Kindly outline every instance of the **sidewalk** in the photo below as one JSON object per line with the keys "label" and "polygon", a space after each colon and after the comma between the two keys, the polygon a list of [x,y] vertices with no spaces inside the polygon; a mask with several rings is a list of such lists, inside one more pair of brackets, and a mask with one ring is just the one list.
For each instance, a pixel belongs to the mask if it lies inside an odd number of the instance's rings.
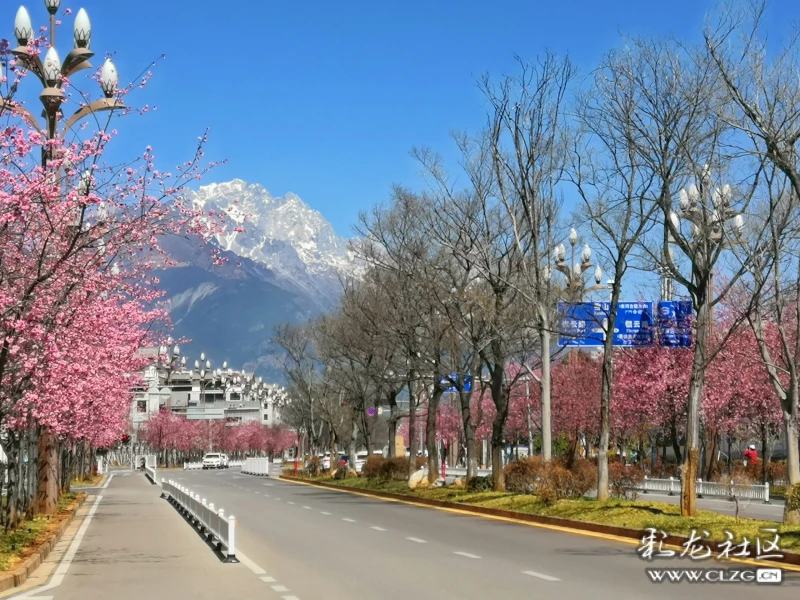
{"label": "sidewalk", "polygon": [[175,598],[190,598],[194,600],[262,597],[271,590],[243,564],[224,564],[211,548],[167,501],[160,498],[159,487],[150,484],[141,473],[118,473],[111,479],[106,489],[95,489],[99,495],[89,497],[85,505],[88,520],[78,525],[77,535],[47,584],[10,596],[15,599],[94,600],[171,600]]}

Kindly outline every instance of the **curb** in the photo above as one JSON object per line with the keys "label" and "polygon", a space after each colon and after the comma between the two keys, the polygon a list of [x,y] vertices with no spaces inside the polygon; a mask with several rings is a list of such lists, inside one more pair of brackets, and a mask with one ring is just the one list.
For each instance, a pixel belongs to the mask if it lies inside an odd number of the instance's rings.
{"label": "curb", "polygon": [[[445,509],[482,516],[493,517],[568,530],[579,534],[583,532],[612,536],[641,543],[643,538],[649,535],[647,531],[582,521],[536,515],[512,511],[423,498],[374,490],[353,488],[284,475],[280,475],[280,479],[344,492],[400,501],[409,504]],[[760,562],[768,567],[767,562],[777,565],[785,565],[800,566],[800,554],[783,551],[784,558]],[[663,538],[664,546],[682,547],[690,538],[671,534]],[[706,540],[693,540],[694,544],[703,548],[709,548],[714,552],[722,552],[725,548],[722,543]],[[757,558],[756,548],[751,548],[749,552],[750,560]],[[741,561],[749,560],[742,556]]]}
{"label": "curb", "polygon": [[22,585],[46,559],[63,535],[88,497],[88,494],[81,494],[78,499],[77,504],[70,510],[67,518],[49,536],[38,548],[38,549],[19,566],[14,570],[0,575],[0,592],[4,592]]}

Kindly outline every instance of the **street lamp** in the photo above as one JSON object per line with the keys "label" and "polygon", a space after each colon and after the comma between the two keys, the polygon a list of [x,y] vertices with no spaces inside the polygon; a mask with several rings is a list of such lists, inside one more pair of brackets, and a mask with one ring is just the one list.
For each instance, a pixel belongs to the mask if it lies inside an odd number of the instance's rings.
{"label": "street lamp", "polygon": [[158,368],[164,368],[167,372],[165,385],[168,386],[170,385],[172,373],[176,369],[178,364],[185,365],[185,359],[181,361],[180,352],[180,347],[176,344],[172,349],[171,356],[169,347],[165,345],[160,346],[158,354]]}
{"label": "street lamp", "polygon": [[[32,127],[49,141],[65,135],[79,120],[96,113],[124,108],[122,101],[116,97],[119,78],[113,62],[107,58],[101,71],[100,84],[105,97],[80,107],[64,124],[59,132],[59,124],[63,117],[62,106],[66,99],[63,88],[63,81],[79,71],[93,66],[87,61],[95,55],[90,51],[91,25],[88,15],[84,9],[80,9],[75,17],[73,34],[74,46],[62,63],[55,46],[56,15],[62,0],[43,0],[50,17],[49,48],[43,60],[28,47],[34,40],[34,31],[30,15],[23,5],[17,10],[13,28],[18,47],[10,51],[21,67],[34,74],[44,88],[39,96],[44,108],[42,115],[45,121],[44,127],[36,117],[21,104],[10,99],[0,98],[0,112],[8,110],[19,115]],[[42,166],[46,168],[48,160],[52,159],[52,144],[45,144],[42,150]]]}
{"label": "street lamp", "polygon": [[[591,262],[592,250],[588,244],[584,246],[581,252],[581,263],[575,261],[576,246],[578,241],[578,235],[575,229],[571,228],[568,238],[571,248],[571,265],[566,263],[566,248],[562,242],[557,245],[554,252],[555,268],[564,274],[566,281],[564,293],[565,300],[571,303],[582,303],[585,294],[600,290],[605,289],[601,284],[603,272],[599,265],[595,267],[594,278],[596,285],[587,288],[584,278],[584,273],[595,266]],[[549,268],[544,271],[546,279],[550,280],[551,274]]]}

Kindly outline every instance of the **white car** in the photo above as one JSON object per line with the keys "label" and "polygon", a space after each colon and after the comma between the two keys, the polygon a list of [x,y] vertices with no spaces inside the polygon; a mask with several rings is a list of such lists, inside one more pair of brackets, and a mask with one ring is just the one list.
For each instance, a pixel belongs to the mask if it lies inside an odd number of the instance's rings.
{"label": "white car", "polygon": [[217,469],[224,468],[227,461],[224,461],[222,454],[218,453],[208,453],[203,457],[202,464],[202,469]]}

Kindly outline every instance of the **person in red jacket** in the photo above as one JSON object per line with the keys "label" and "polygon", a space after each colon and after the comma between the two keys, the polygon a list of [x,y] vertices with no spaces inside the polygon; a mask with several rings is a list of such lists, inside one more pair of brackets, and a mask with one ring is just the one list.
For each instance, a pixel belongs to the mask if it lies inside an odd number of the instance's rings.
{"label": "person in red jacket", "polygon": [[758,455],[754,445],[750,445],[748,449],[743,453],[744,458],[746,463],[750,465],[755,465],[758,458]]}

